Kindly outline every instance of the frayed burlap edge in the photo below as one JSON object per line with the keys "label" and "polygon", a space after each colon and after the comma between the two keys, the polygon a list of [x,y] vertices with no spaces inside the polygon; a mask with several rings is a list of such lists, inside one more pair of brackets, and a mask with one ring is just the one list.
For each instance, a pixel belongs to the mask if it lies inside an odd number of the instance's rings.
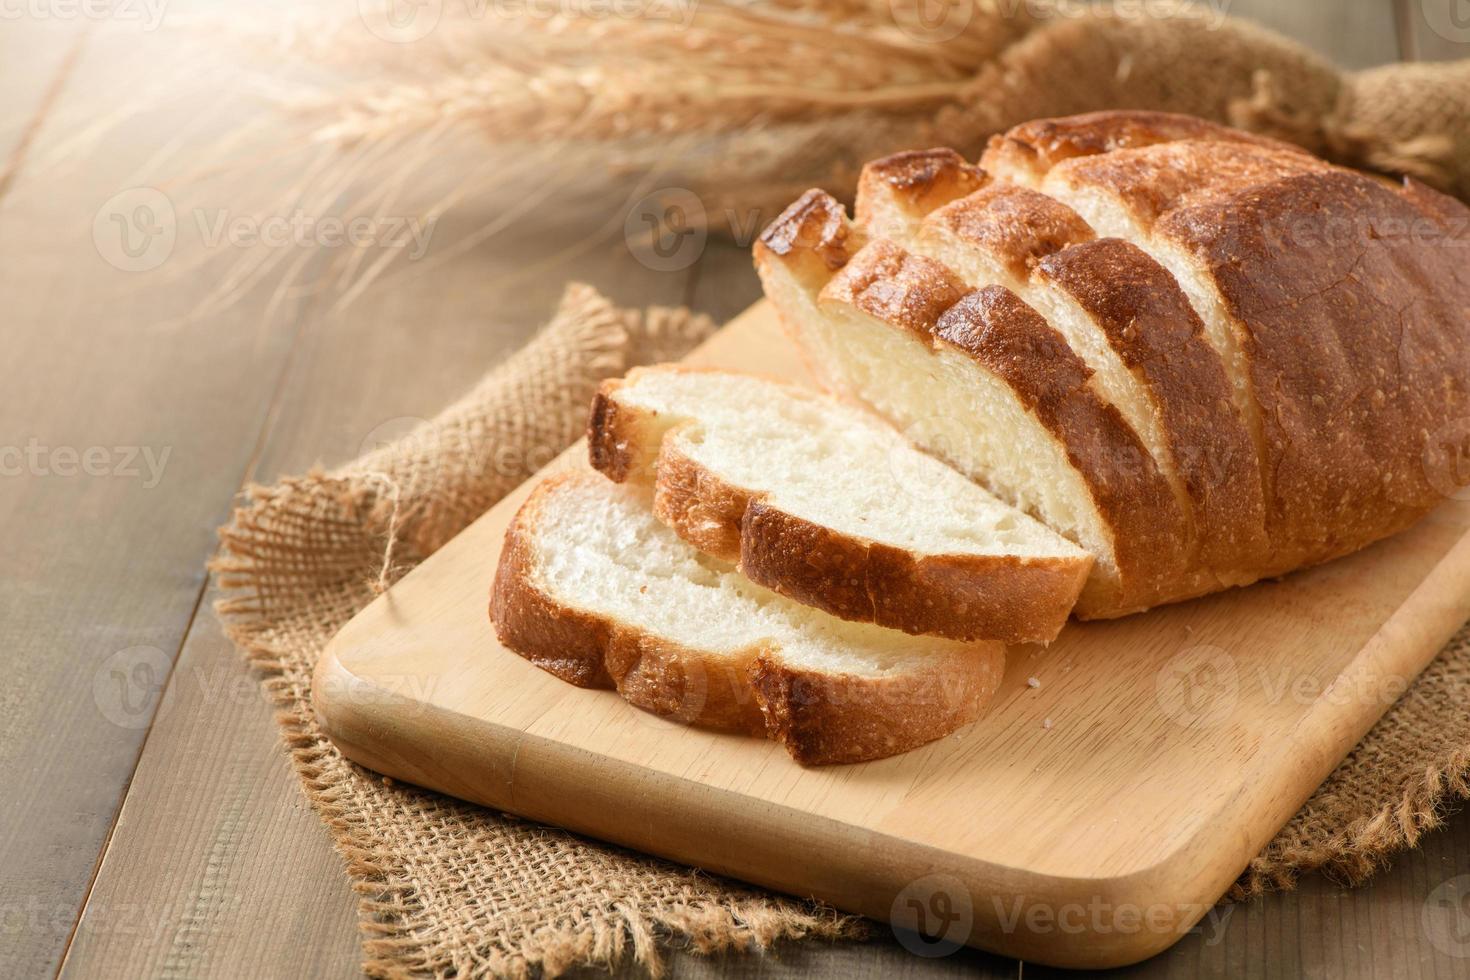
{"label": "frayed burlap edge", "polygon": [[[576,964],[610,965],[631,960],[658,974],[661,945],[705,952],[765,949],[784,939],[858,939],[866,924],[826,908],[770,894],[382,779],[347,762],[323,735],[310,709],[311,670],[323,645],[353,614],[578,435],[596,382],[639,363],[679,357],[712,329],[708,321],[669,309],[637,314],[616,310],[587,287],[571,287],[551,325],[425,429],[341,469],[247,488],[212,566],[228,596],[216,605],[226,631],[263,677],[305,792],[328,826],[360,900],[367,972],[381,977],[555,975]],[[1453,800],[1470,796],[1470,634],[1457,636],[1241,876],[1227,898],[1237,900],[1291,887],[1303,872],[1319,870],[1350,884],[1360,882],[1439,823]],[[520,453],[523,468],[486,469],[485,446],[543,449]],[[504,895],[503,880],[516,882],[538,896],[527,905]],[[439,863],[415,865],[427,841]]]}
{"label": "frayed burlap edge", "polygon": [[1441,826],[1458,801],[1470,798],[1470,625],[1461,629],[1313,794],[1306,804],[1249,865],[1227,897],[1238,900],[1292,887],[1301,874],[1317,870],[1349,886],[1362,883],[1387,864],[1393,854],[1416,845],[1424,834]]}
{"label": "frayed burlap edge", "polygon": [[[658,975],[665,945],[706,953],[767,949],[781,940],[857,938],[865,934],[865,923],[823,906],[769,895],[751,888],[386,780],[348,762],[324,735],[310,710],[311,671],[323,645],[355,612],[500,496],[531,474],[514,471],[487,474],[474,450],[479,440],[526,440],[560,448],[577,436],[595,383],[639,363],[678,358],[713,329],[706,319],[671,309],[632,314],[614,309],[587,287],[572,286],[555,320],[524,349],[422,431],[331,474],[319,470],[269,486],[247,486],[211,567],[227,596],[215,604],[226,633],[261,676],[304,791],[327,825],[359,899],[366,972],[377,977],[556,975],[577,964],[613,965],[629,959]],[[505,890],[495,860],[532,852],[540,865],[505,869]],[[544,908],[515,903],[522,891],[545,891]],[[418,860],[425,846],[440,849],[429,866]],[[523,453],[529,468],[541,457]]]}

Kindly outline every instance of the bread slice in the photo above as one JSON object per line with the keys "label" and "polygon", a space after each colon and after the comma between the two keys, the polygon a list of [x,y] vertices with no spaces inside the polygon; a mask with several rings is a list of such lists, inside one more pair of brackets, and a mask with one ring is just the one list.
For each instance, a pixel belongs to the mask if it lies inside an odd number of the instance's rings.
{"label": "bread slice", "polygon": [[850,623],[790,601],[748,581],[731,566],[699,552],[654,518],[643,488],[615,484],[591,473],[567,473],[547,479],[532,494],[509,526],[491,597],[490,614],[502,643],[540,667],[580,687],[614,687],[633,705],[678,722],[766,736],[782,743],[799,763],[811,765],[865,761],[898,754],[950,733],[978,718],[995,692],[1005,667],[1003,645],[914,637],[872,625]]}
{"label": "bread slice", "polygon": [[1230,383],[1220,357],[1205,339],[1202,323],[1170,273],[1139,248],[1116,238],[1097,239],[1088,223],[1067,205],[1029,188],[1002,180],[927,213],[923,204],[933,196],[919,193],[894,157],[868,164],[860,184],[858,212],[883,216],[887,237],[907,250],[940,261],[969,286],[1005,285],[1044,316],[1092,371],[1091,384],[1103,400],[1115,406],[1147,447],[1173,490],[1189,529],[1184,549],[1197,554],[1196,581],[1180,591],[1202,591],[1251,581],[1267,547],[1260,465],[1253,439],[1233,407]]}
{"label": "bread slice", "polygon": [[659,366],[604,383],[594,403],[587,436],[592,465],[613,479],[655,483],[654,513],[685,540],[710,555],[738,564],[741,572],[760,585],[841,618],[959,640],[993,639],[1008,642],[1050,642],[1063,627],[1089,573],[1093,556],[1036,521],[1000,501],[950,467],[915,448],[888,424],[847,404],[779,382],[726,372]]}
{"label": "bread slice", "polygon": [[[1091,372],[1060,334],[1009,290],[996,286],[986,300],[976,297],[940,332],[940,319],[972,291],[946,266],[877,238],[853,252],[813,295],[821,276],[801,278],[792,269],[816,267],[789,244],[802,238],[784,229],[788,221],[809,221],[809,210],[792,208],[772,225],[755,248],[756,267],[788,330],[810,358],[815,374],[831,389],[857,399],[897,426],[908,439],[954,466],[1006,502],[1035,517],[1096,557],[1075,612],[1084,619],[1117,616],[1155,604],[1177,589],[1186,558],[1181,547],[1187,525],[1169,485],[1127,421],[1090,386]],[[904,214],[879,215],[881,198],[869,193],[869,215],[895,228],[910,220]],[[860,228],[843,234],[845,244],[868,238]],[[840,213],[840,205],[831,200],[823,210]]]}

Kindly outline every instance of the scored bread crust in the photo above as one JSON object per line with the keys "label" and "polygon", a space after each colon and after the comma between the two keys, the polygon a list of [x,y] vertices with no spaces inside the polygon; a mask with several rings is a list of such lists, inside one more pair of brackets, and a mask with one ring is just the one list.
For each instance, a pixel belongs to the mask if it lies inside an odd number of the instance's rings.
{"label": "scored bread crust", "polygon": [[1242,143],[1306,155],[1305,151],[1295,145],[1235,129],[1196,117],[1164,112],[1129,110],[1107,110],[1060,118],[1039,119],[1017,125],[1008,131],[991,137],[979,163],[983,171],[1022,183],[1035,183],[1057,164],[1074,157],[1099,155],[1118,150],[1188,140]]}
{"label": "scored bread crust", "polygon": [[[854,222],[866,237],[882,238],[891,235],[891,223],[907,216],[921,216],[950,202],[979,191],[989,183],[988,175],[948,147],[897,153],[868,164],[861,171]],[[890,216],[885,210],[871,205],[885,200],[885,191],[890,188],[894,190],[892,201],[901,213]]]}
{"label": "scored bread crust", "polygon": [[[620,402],[617,391],[636,380],[636,371],[627,378],[604,381],[595,397],[588,430],[589,456],[594,467],[615,481],[654,482],[654,516],[699,550],[735,564],[747,578],[782,595],[845,620],[870,623],[917,635],[934,635],[962,641],[993,640],[1008,643],[1051,642],[1065,624],[1091,567],[1090,559],[962,554],[923,554],[823,525],[779,508],[768,493],[732,485],[681,450],[676,434],[699,421],[686,419],[671,425],[669,417]],[[665,365],[655,370],[700,373],[709,369]]]}
{"label": "scored bread crust", "polygon": [[[1247,329],[1245,356],[1262,419],[1272,495],[1271,513],[1281,559],[1288,567],[1330,560],[1404,528],[1443,498],[1423,462],[1427,439],[1466,413],[1470,392],[1466,329],[1470,292],[1464,281],[1465,246],[1416,248],[1392,229],[1409,227],[1419,210],[1395,192],[1361,175],[1336,170],[1303,173],[1165,217],[1160,233],[1185,243],[1202,260],[1233,318]],[[1271,230],[1298,217],[1320,227],[1320,214],[1350,216],[1364,228],[1353,248],[1279,247]]]}
{"label": "scored bread crust", "polygon": [[1438,220],[1465,240],[1470,210],[1448,198],[1433,202],[1412,182],[1395,189],[1363,174],[1332,166],[1300,151],[1280,147],[1188,139],[1060,161],[1045,184],[1108,192],[1119,200],[1142,231],[1189,254],[1202,281],[1217,294],[1239,345],[1254,410],[1272,555],[1257,568],[1263,577],[1339,557],[1404,528],[1442,498],[1423,464],[1427,440],[1465,410],[1470,373],[1464,337],[1469,295],[1462,249],[1452,241],[1423,241],[1414,236],[1415,221]]}
{"label": "scored bread crust", "polygon": [[637,623],[588,612],[546,591],[536,575],[536,541],[541,514],[562,485],[576,480],[602,479],[585,473],[563,473],[544,480],[521,507],[509,526],[490,598],[490,617],[503,644],[541,669],[580,687],[614,688],[634,706],[675,721],[716,729],[765,736],[781,743],[799,764],[818,765],[868,761],[907,751],[948,734],[980,717],[998,687],[1004,670],[1004,647],[996,642],[957,647],[958,655],[935,654],[919,668],[879,677],[819,672],[786,664],[775,644],[755,645],[731,656],[671,642]]}
{"label": "scored bread crust", "polygon": [[[1470,413],[1470,262],[1470,208],[1409,180],[1401,186],[1329,164],[1294,146],[1180,115],[1121,111],[1026,123],[992,140],[977,170],[952,152],[929,151],[871,163],[860,180],[859,216],[886,235],[903,226],[902,247],[963,264],[974,283],[1004,282],[1053,312],[1033,289],[1066,280],[1065,294],[1091,316],[1086,329],[1100,332],[1151,397],[1160,438],[1150,435],[1185,515],[1192,516],[1199,550],[1158,602],[1270,577],[1348,553],[1408,526],[1442,499],[1451,476],[1434,468],[1457,420]],[[914,262],[891,254],[881,275],[867,277],[858,293],[881,298],[873,313],[915,336],[930,307]],[[849,257],[824,289],[829,301],[866,259],[851,244],[878,238],[858,222],[847,242]],[[1081,241],[1093,232],[1127,241],[1142,251]],[[1133,255],[1123,266],[1102,259],[1102,248]],[[1085,598],[1077,611],[1084,619],[1103,614]],[[863,392],[837,379],[831,385],[862,401]],[[1127,548],[1131,533],[1114,526],[1113,540]],[[1066,220],[1072,212],[1094,226],[1083,231]],[[953,293],[946,287],[930,294],[940,306]],[[957,252],[967,239],[984,258]],[[1230,405],[1221,405],[1218,368]]]}
{"label": "scored bread crust", "polygon": [[883,179],[889,168],[880,160],[867,167],[859,211],[900,211],[908,216],[907,228],[890,221],[890,232],[943,262],[959,258],[978,264],[980,277],[1018,288],[1045,287],[1076,304],[1134,378],[1154,420],[1167,458],[1159,461],[1178,492],[1191,543],[1203,568],[1227,585],[1252,581],[1267,552],[1260,468],[1256,447],[1234,407],[1230,385],[1222,360],[1204,337],[1204,327],[1172,275],[1142,250],[1119,239],[1096,239],[1092,228],[1072,208],[1034,189],[1000,181],[927,214],[905,185]]}
{"label": "scored bread crust", "polygon": [[1001,381],[1059,444],[1091,492],[1091,503],[1112,533],[1119,582],[1116,592],[1098,579],[1089,582],[1076,608],[1079,615],[1093,617],[1120,615],[1149,606],[1182,586],[1197,591],[1208,587],[1208,581],[1183,586],[1186,524],[1175,495],[1137,435],[1113,405],[1103,401],[1088,384],[1092,371],[1044,318],[1011,291],[998,285],[971,292],[939,262],[908,253],[884,239],[866,245],[821,292],[822,303],[844,305],[909,334],[932,351],[942,347],[962,355]]}
{"label": "scored bread crust", "polygon": [[927,215],[917,232],[919,239],[944,238],[996,258],[1006,274],[1018,283],[1024,283],[1041,260],[1069,246],[1091,241],[1095,236],[1092,229],[1075,211],[1036,191],[1010,183],[995,183],[976,193],[947,205]]}
{"label": "scored bread crust", "polygon": [[1058,287],[1089,316],[1127,367],[1141,382],[1159,419],[1172,462],[1185,491],[1199,550],[1199,560],[1226,584],[1251,582],[1268,552],[1260,465],[1254,443],[1233,405],[1230,384],[1221,359],[1205,338],[1203,324],[1171,274],[1137,247],[1119,239],[1107,238],[1067,247],[1044,258],[1036,265],[1035,278]]}
{"label": "scored bread crust", "polygon": [[1114,405],[1104,402],[1088,383],[1092,371],[1042,316],[1004,286],[988,286],[966,296],[941,317],[933,332],[938,343],[965,355],[1009,385],[1019,400],[1058,442],[1090,491],[1091,503],[1111,531],[1121,591],[1109,594],[1095,579],[1084,592],[1076,611],[1083,618],[1121,615],[1149,607],[1182,590],[1206,590],[1211,583],[1196,578],[1186,586],[1185,520],[1176,498],[1151,455]]}
{"label": "scored bread crust", "polygon": [[842,267],[859,245],[858,237],[842,205],[827,193],[817,189],[807,191],[763,231],[754,248],[757,259],[765,252],[787,260],[784,266],[805,284],[820,284],[834,271]]}

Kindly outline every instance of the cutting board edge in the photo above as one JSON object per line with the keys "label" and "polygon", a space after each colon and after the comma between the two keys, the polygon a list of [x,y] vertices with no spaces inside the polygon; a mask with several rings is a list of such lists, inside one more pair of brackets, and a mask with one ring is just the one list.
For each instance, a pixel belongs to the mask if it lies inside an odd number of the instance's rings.
{"label": "cutting board edge", "polygon": [[[887,923],[903,886],[937,872],[964,886],[975,922],[966,945],[1065,969],[1103,969],[1133,964],[1162,952],[1183,937],[1216,903],[1239,872],[1203,876],[1189,865],[1198,836],[1187,839],[1156,864],[1124,876],[1108,878],[1067,877],[1004,866],[670,774],[642,768],[571,745],[407,697],[353,674],[330,645],[318,661],[313,684],[313,709],[322,729],[347,759],[383,775],[529,819],[802,898],[811,898]],[[1102,904],[1113,908],[1170,906],[1184,913],[1164,931],[1034,935],[1003,922],[1015,907],[1001,908],[1001,896],[1045,909]],[[616,802],[629,798],[677,801],[679,817],[660,823],[615,824]],[[369,748],[364,733],[381,745],[384,725],[398,729],[395,745],[435,745],[433,756],[391,757]],[[848,883],[810,886],[813,848],[859,859],[821,871]],[[747,841],[758,835],[766,849],[752,866],[750,853],[710,856],[709,841]],[[665,831],[670,824],[685,831],[699,828],[699,843],[671,847]],[[754,827],[742,812],[754,804],[770,817]],[[443,731],[472,729],[477,737],[444,742]],[[322,692],[350,690],[365,696],[338,698]],[[610,797],[588,800],[589,787]],[[826,846],[807,839],[818,830]],[[792,868],[802,881],[781,873]]]}

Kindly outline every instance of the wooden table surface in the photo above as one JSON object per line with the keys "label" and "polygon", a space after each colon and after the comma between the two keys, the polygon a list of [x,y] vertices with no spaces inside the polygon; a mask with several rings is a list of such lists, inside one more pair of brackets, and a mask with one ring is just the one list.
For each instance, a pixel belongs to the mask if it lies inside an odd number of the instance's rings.
{"label": "wooden table surface", "polygon": [[[84,5],[33,1],[0,10],[0,325],[5,361],[0,437],[0,635],[7,678],[0,707],[0,972],[7,976],[355,976],[360,958],[354,899],[337,856],[291,774],[266,702],[210,611],[216,589],[203,568],[240,485],[347,459],[429,415],[518,345],[550,313],[565,280],[588,280],[624,304],[683,303],[725,319],[759,293],[743,250],[712,240],[692,265],[661,272],[631,254],[620,225],[540,208],[484,240],[476,233],[495,217],[467,206],[436,223],[426,251],[343,303],[342,250],[295,243],[251,249],[229,234],[235,217],[260,212],[263,189],[292,186],[301,164],[268,157],[239,172],[168,185],[163,198],[136,188],[216,158],[242,119],[257,118],[272,81],[182,54],[232,6],[208,0],[124,3],[100,20]],[[1132,976],[1470,976],[1470,907],[1460,907],[1457,934],[1427,902],[1438,886],[1470,873],[1470,814],[1461,813],[1361,889],[1309,875],[1297,890],[1230,908],[1222,929],[1190,936]],[[1354,68],[1402,59],[1470,57],[1466,0],[1224,0],[1229,13],[1261,20]],[[767,957],[671,958],[674,976],[1022,976],[1040,968],[972,952],[921,960],[883,934],[863,945],[787,948]],[[176,216],[176,241],[137,237],[167,208]],[[309,279],[326,283],[321,289],[276,288]],[[284,4],[252,4],[259,17]]]}

